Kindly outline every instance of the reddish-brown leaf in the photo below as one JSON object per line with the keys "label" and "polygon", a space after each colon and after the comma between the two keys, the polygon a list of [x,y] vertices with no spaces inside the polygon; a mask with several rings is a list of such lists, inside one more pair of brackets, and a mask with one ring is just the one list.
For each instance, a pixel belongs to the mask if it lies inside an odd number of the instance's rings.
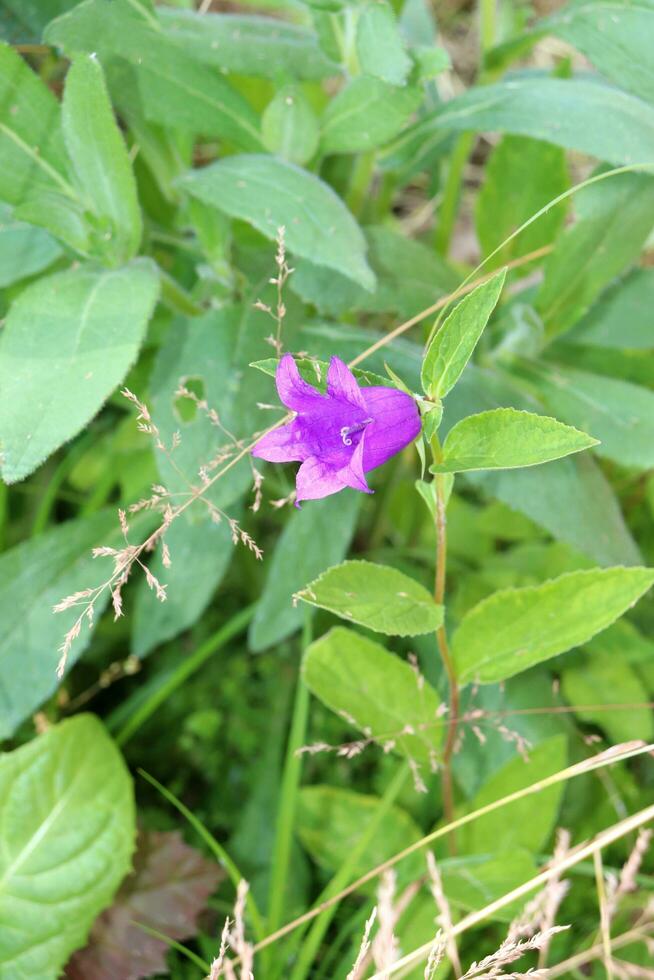
{"label": "reddish-brown leaf", "polygon": [[66,980],[137,980],[165,970],[166,943],[144,932],[134,923],[141,923],[177,941],[196,934],[198,917],[223,874],[220,868],[185,843],[177,832],[143,832],[139,836],[133,871],[124,881],[111,907],[99,916],[92,929],[87,946],[73,955],[66,968]]}

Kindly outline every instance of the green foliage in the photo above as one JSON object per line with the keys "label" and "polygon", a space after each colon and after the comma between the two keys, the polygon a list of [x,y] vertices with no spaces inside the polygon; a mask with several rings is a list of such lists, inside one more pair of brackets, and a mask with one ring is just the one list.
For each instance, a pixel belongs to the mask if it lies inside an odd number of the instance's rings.
{"label": "green foliage", "polygon": [[438,721],[439,700],[434,690],[424,682],[409,665],[377,644],[354,632],[338,626],[312,644],[307,651],[303,663],[303,675],[309,689],[332,709],[365,733],[385,746],[415,760],[421,765],[430,766],[437,757],[442,738],[442,725]]}
{"label": "green foliage", "polygon": [[465,616],[454,636],[454,653],[461,680],[475,679],[485,683],[503,680],[532,666],[584,643],[613,622],[637,601],[654,583],[654,572],[648,568],[619,568],[572,572],[538,586],[498,592],[481,603]]}
{"label": "green foliage", "polygon": [[17,980],[37,975],[45,980],[56,980],[70,953],[83,943],[96,916],[110,903],[121,880],[129,869],[135,834],[135,820],[132,782],[121,757],[99,722],[90,715],[82,715],[63,723],[0,760],[0,796],[3,801],[3,848],[0,863],[0,905],[4,926],[0,952],[0,977]]}
{"label": "green foliage", "polygon": [[429,592],[419,583],[393,568],[365,561],[349,561],[329,569],[299,592],[297,596],[310,604],[326,609],[340,617],[364,626],[375,631],[391,635],[411,636],[435,631],[442,624],[443,608],[435,604]]}

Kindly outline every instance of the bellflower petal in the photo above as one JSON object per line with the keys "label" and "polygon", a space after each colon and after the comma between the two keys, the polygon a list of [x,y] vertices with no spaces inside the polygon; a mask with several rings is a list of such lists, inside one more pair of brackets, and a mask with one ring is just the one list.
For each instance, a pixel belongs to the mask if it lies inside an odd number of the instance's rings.
{"label": "bellflower petal", "polygon": [[332,357],[328,369],[326,394],[322,394],[302,378],[292,356],[288,354],[282,357],[277,368],[276,381],[280,400],[297,415],[291,422],[262,437],[253,448],[253,455],[274,462],[298,461],[302,463],[296,477],[296,502],[324,497],[348,487],[371,494],[365,474],[385,462],[417,437],[421,426],[419,413],[413,398],[401,391],[385,387],[360,387],[351,370],[337,357]]}
{"label": "bellflower petal", "polygon": [[297,419],[264,435],[255,445],[252,450],[252,455],[270,462],[280,462],[303,461],[307,459],[310,453],[305,444],[303,426]]}
{"label": "bellflower petal", "polygon": [[365,411],[366,405],[360,388],[352,372],[340,358],[332,356],[328,370],[327,379],[327,393],[330,398],[348,402],[352,405]]}
{"label": "bellflower petal", "polygon": [[421,429],[421,420],[416,404],[410,396],[396,389],[380,386],[361,388],[366,405],[366,410],[374,420],[366,430],[366,438],[364,456],[364,468],[367,472],[381,465],[416,439]]}
{"label": "bellflower petal", "polygon": [[326,405],[328,399],[302,378],[292,355],[286,354],[281,358],[276,371],[276,385],[280,400],[288,408],[299,413],[304,412],[319,411],[321,407]]}

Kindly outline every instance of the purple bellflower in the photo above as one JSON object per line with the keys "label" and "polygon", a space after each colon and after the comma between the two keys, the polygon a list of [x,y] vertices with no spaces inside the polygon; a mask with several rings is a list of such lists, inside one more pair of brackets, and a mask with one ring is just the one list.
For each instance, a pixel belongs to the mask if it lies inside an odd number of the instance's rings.
{"label": "purple bellflower", "polygon": [[301,461],[296,478],[296,506],[303,500],[323,498],[348,487],[367,493],[372,492],[367,483],[365,473],[383,464],[417,437],[422,426],[415,400],[400,390],[382,386],[360,387],[347,365],[336,356],[332,357],[328,369],[326,394],[322,394],[301,377],[293,357],[287,353],[281,359],[276,370],[276,385],[281,402],[296,414],[292,421],[262,437],[253,448],[252,455],[271,462]]}

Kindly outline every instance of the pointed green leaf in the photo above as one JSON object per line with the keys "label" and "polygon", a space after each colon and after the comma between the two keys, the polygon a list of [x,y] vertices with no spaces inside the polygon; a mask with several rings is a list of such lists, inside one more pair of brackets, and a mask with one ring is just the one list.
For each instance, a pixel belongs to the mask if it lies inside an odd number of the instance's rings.
{"label": "pointed green leaf", "polygon": [[141,240],[142,225],[135,180],[125,143],[116,123],[107,91],[102,68],[95,56],[81,55],[75,58],[67,74],[62,107],[62,124],[68,154],[87,208],[99,220],[98,252],[108,256],[117,264],[127,261],[137,252]]}
{"label": "pointed green leaf", "polygon": [[60,724],[20,748],[0,757],[0,799],[2,803],[3,846],[0,855],[0,977],[12,980],[31,978],[57,980],[71,952],[83,945],[94,920],[109,904],[122,879],[129,872],[135,834],[135,818],[132,782],[122,757],[98,720],[92,715],[81,715]]}
{"label": "pointed green leaf", "polygon": [[440,701],[434,689],[407,663],[378,644],[346,628],[336,627],[312,644],[305,653],[302,671],[307,686],[327,706],[384,746],[414,760],[421,765],[431,766],[436,760],[442,740],[444,725],[439,713]]}
{"label": "pointed green leaf", "polygon": [[121,269],[103,270],[86,264],[39,280],[26,288],[12,305],[0,341],[0,471],[5,482],[14,483],[31,473],[46,457],[79,432],[90,421],[135,361],[158,295],[159,281],[154,262],[140,257]]}
{"label": "pointed green leaf", "polygon": [[453,655],[460,682],[475,681],[490,683],[503,680],[586,642],[621,616],[654,584],[654,569],[616,567],[573,572],[533,587],[499,591],[473,608],[463,619],[453,638]]}
{"label": "pointed green leaf", "polygon": [[434,337],[424,358],[421,373],[421,380],[424,392],[431,398],[443,398],[452,388],[462,373],[500,297],[506,276],[506,270],[502,270],[486,282],[480,285],[460,301],[444,322]]}
{"label": "pointed green leaf", "polygon": [[412,66],[412,62],[406,51],[404,41],[397,25],[393,8],[383,0],[375,0],[364,7],[357,24],[356,47],[361,69],[364,74],[376,77],[395,85],[404,85]]}
{"label": "pointed green leaf", "polygon": [[413,636],[435,631],[443,622],[443,607],[436,604],[431,594],[419,583],[396,569],[371,562],[358,560],[347,561],[324,572],[314,581],[297,593],[297,597],[312,605],[326,609],[340,617],[388,635]]}
{"label": "pointed green leaf", "polygon": [[569,455],[597,445],[597,440],[552,418],[510,408],[500,408],[464,418],[451,429],[444,443],[442,461],[430,467],[432,472],[441,473],[475,470],[506,469],[532,466]]}
{"label": "pointed green leaf", "polygon": [[321,148],[324,153],[356,153],[376,148],[386,143],[401,131],[420,104],[422,95],[418,88],[407,86],[401,88],[369,76],[357,76],[328,103],[321,121]]}

